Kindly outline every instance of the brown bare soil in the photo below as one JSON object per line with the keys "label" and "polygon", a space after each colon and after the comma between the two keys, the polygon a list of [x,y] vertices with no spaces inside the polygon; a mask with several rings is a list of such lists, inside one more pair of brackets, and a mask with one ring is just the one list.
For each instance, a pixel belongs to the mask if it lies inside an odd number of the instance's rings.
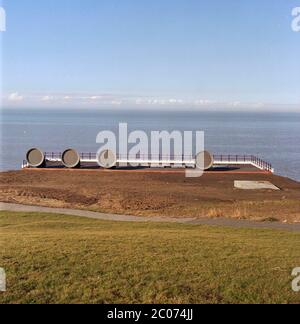
{"label": "brown bare soil", "polygon": [[[265,221],[300,222],[300,183],[289,179],[269,174],[208,173],[200,178],[185,178],[183,172],[172,172],[164,171],[155,173],[147,172],[98,171],[74,170],[25,170],[20,171],[0,173],[0,201],[5,202],[53,207],[74,208],[111,213],[115,213],[145,216],[192,217],[198,218],[205,217],[224,217]],[[245,180],[270,181],[281,189],[280,191],[264,190],[242,190],[234,189],[234,180]]]}

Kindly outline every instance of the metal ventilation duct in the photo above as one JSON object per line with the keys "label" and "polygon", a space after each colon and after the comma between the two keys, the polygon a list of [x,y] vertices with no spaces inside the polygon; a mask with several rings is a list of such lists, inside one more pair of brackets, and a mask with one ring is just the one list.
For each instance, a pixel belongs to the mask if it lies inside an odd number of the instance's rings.
{"label": "metal ventilation duct", "polygon": [[80,157],[77,151],[73,149],[68,149],[64,151],[62,155],[62,162],[65,167],[70,168],[75,168],[80,166]]}
{"label": "metal ventilation duct", "polygon": [[45,165],[45,158],[44,153],[40,150],[36,148],[32,148],[27,152],[26,157],[28,163],[30,167],[37,168],[41,167]]}

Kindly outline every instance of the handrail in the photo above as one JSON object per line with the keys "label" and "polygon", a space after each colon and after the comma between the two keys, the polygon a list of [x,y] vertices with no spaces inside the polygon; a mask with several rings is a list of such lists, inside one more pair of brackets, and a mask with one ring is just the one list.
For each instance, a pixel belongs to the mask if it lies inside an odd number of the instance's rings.
{"label": "handrail", "polygon": [[[238,155],[223,154],[219,155],[213,155],[214,161],[217,165],[218,163],[227,164],[241,163],[245,164],[248,163],[253,165],[265,171],[274,172],[274,170],[271,164],[253,155]],[[130,159],[131,160],[136,160],[137,162],[150,161],[148,160],[161,161],[169,161],[171,162],[190,161],[192,164],[195,160],[195,155],[180,155],[172,154],[168,155],[156,154],[137,154],[132,156],[128,155],[117,154],[117,160],[125,161]],[[62,160],[62,152],[45,152],[45,156],[46,160]],[[97,153],[86,152],[88,153],[80,153],[80,160],[93,161],[97,160]],[[27,161],[22,162],[25,168],[28,162]]]}

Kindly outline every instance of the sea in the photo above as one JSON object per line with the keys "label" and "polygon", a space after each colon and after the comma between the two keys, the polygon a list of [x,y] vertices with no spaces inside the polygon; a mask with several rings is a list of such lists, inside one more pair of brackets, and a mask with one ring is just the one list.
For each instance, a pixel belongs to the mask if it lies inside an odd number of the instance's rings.
{"label": "sea", "polygon": [[97,152],[100,146],[96,142],[97,133],[108,130],[118,133],[119,123],[127,123],[129,132],[136,130],[144,131],[148,134],[152,131],[204,131],[205,137],[205,149],[215,154],[254,155],[272,164],[277,174],[300,181],[300,113],[242,112],[206,112],[184,110],[180,111],[165,110],[159,111],[138,110],[87,109],[83,110],[73,109],[19,109],[7,108],[1,110],[0,171],[16,170],[20,169],[29,148],[37,147],[46,152],[60,152],[72,147],[80,152]]}

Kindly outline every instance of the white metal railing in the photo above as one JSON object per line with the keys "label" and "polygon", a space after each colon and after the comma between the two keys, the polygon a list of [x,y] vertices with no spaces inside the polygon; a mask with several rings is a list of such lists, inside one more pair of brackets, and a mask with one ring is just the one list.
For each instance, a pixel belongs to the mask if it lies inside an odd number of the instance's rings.
{"label": "white metal railing", "polygon": [[263,160],[255,156],[251,155],[214,155],[214,163],[216,164],[220,164],[224,165],[229,164],[249,164],[254,166],[262,170],[263,170],[274,173],[274,169],[270,163]]}
{"label": "white metal railing", "polygon": [[[179,165],[194,166],[194,168],[196,164],[195,155],[190,155],[187,156],[183,155],[144,155],[138,154],[134,156],[130,156],[117,154],[117,163],[120,164],[122,163],[144,165],[142,164],[159,164]],[[271,164],[255,156],[251,155],[214,155],[214,165],[251,165],[261,170],[262,170],[274,173],[274,170]],[[79,153],[81,162],[97,163],[97,153]],[[53,162],[62,162],[62,153],[50,152],[46,152],[45,157],[46,161]],[[29,167],[28,163],[25,159],[22,164],[22,168],[27,168]]]}

